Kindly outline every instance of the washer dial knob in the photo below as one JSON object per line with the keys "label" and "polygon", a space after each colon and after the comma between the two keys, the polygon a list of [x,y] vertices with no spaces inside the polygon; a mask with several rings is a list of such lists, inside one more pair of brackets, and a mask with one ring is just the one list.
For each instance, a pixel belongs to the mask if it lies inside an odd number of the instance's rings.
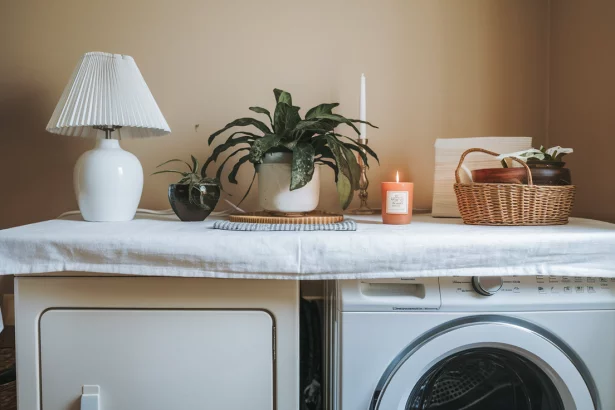
{"label": "washer dial knob", "polygon": [[472,285],[475,291],[484,296],[491,296],[498,292],[503,286],[503,281],[501,277],[497,276],[473,276],[472,279]]}

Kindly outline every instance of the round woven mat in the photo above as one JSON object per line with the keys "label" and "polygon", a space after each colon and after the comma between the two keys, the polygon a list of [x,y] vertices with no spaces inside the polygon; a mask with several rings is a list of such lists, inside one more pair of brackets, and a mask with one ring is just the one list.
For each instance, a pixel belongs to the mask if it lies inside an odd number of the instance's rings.
{"label": "round woven mat", "polygon": [[328,213],[320,211],[314,211],[303,214],[286,214],[284,215],[271,213],[263,211],[261,212],[248,213],[244,214],[230,215],[229,220],[232,222],[248,223],[271,224],[329,224],[342,222],[344,219],[343,215]]}

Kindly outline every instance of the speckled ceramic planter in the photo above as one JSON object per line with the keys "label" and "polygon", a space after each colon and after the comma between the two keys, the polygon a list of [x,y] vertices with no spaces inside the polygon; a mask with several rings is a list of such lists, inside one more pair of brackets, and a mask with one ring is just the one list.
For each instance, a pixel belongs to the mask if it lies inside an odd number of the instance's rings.
{"label": "speckled ceramic planter", "polygon": [[264,210],[272,212],[288,214],[305,213],[312,211],[318,206],[320,190],[320,170],[318,166],[315,167],[313,176],[311,181],[303,187],[292,191],[290,190],[292,154],[288,153],[275,153],[266,155],[262,164],[257,166],[258,178],[258,188],[259,204]]}

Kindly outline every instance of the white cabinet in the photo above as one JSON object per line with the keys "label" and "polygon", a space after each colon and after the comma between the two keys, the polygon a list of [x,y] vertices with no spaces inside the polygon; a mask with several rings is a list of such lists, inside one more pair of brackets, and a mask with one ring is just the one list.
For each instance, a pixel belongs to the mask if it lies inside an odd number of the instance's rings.
{"label": "white cabinet", "polygon": [[126,410],[166,410],[175,408],[180,401],[182,410],[217,409],[236,410],[273,410],[273,322],[271,316],[264,311],[218,310],[52,310],[45,311],[40,320],[40,347],[42,406],[44,410],[69,410],[80,397],[83,385],[99,385],[101,409]]}
{"label": "white cabinet", "polygon": [[91,391],[99,393],[99,410],[247,410],[297,410],[299,398],[298,283],[283,281],[93,277],[18,277],[16,283],[16,325],[18,376],[18,398],[20,410],[79,410],[83,386],[94,386]]}

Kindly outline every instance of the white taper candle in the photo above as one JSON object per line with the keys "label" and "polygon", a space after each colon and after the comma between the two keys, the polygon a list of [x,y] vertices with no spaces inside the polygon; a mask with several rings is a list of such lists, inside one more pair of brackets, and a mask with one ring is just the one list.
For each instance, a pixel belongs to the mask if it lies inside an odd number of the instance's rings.
{"label": "white taper candle", "polygon": [[[362,121],[367,121],[366,116],[366,79],[364,74],[362,74],[361,77],[360,100],[360,114],[359,119]],[[367,125],[363,123],[360,123],[359,126],[360,135],[359,139],[367,139]]]}

